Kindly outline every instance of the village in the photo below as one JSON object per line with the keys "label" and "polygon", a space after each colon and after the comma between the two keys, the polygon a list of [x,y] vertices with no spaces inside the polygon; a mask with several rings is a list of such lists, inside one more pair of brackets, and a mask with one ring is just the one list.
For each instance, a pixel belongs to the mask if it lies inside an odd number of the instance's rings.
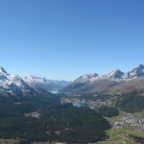
{"label": "village", "polygon": [[[124,116],[120,118],[119,117],[114,120],[113,120],[110,118],[106,118],[110,123],[112,127],[112,129],[121,129],[127,127],[135,127],[135,129],[139,131],[143,131],[144,129],[144,119],[141,119],[134,116],[134,114],[129,113],[125,113],[125,116]],[[67,97],[69,98],[65,98],[60,101],[63,103],[73,103],[74,106],[82,107],[85,106],[97,111],[97,107],[98,108],[101,106],[108,106],[113,105],[114,99],[115,98],[108,100],[104,101],[98,100],[97,101],[89,100],[88,101],[84,99],[82,100],[78,98],[74,98],[73,96],[73,98]]]}
{"label": "village", "polygon": [[113,121],[111,121],[111,123],[113,127],[113,129],[121,129],[127,127],[135,127],[135,129],[139,131],[143,131],[144,129],[144,119],[135,118],[133,114],[128,113],[126,117],[118,118],[117,120]]}

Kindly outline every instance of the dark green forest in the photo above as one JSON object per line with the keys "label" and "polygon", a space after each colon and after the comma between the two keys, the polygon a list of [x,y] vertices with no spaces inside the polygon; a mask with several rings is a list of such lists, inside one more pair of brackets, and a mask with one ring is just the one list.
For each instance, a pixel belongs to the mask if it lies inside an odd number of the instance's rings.
{"label": "dark green forest", "polygon": [[118,107],[123,111],[127,112],[132,113],[140,111],[144,109],[144,97],[137,94],[138,93],[132,92],[134,93],[129,93],[121,96],[117,102],[116,106]]}
{"label": "dark green forest", "polygon": [[112,107],[103,106],[99,108],[99,114],[103,116],[108,117],[118,116],[119,114],[119,112],[116,108]]}
{"label": "dark green forest", "polygon": [[[98,114],[94,111],[87,108],[81,108],[73,107],[72,104],[63,104],[63,105],[59,103],[59,97],[51,94],[43,95],[33,95],[32,97],[26,96],[22,97],[21,95],[13,97],[8,102],[8,99],[1,96],[0,115],[0,138],[20,138],[24,142],[30,143],[32,141],[61,141],[73,143],[81,143],[96,142],[101,140],[105,140],[108,136],[105,134],[105,130],[110,128],[109,123],[102,116]],[[38,118],[33,117],[24,115],[32,112],[36,112],[40,113],[40,117]]]}

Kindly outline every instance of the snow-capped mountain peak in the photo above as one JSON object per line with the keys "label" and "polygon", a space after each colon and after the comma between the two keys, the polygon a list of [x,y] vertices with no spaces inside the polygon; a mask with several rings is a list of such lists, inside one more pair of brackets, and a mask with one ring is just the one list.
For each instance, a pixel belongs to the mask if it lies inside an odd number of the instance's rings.
{"label": "snow-capped mountain peak", "polygon": [[144,65],[140,64],[139,66],[135,68],[128,72],[129,78],[133,78],[142,77],[144,76]]}
{"label": "snow-capped mountain peak", "polygon": [[48,91],[56,91],[60,89],[65,87],[66,86],[70,84],[70,82],[62,80],[60,81],[56,80],[52,80],[41,77],[34,76],[30,75],[32,76],[28,76],[23,78],[25,82],[27,82],[31,87],[36,88],[40,88],[44,89]]}
{"label": "snow-capped mountain peak", "polygon": [[0,67],[0,93],[15,93],[19,92],[22,93],[26,93],[32,90],[32,88],[26,83],[22,80],[22,78],[16,75],[8,74],[4,68],[2,67]]}
{"label": "snow-capped mountain peak", "polygon": [[144,65],[143,64],[139,64],[138,68],[139,67],[140,68],[144,68]]}
{"label": "snow-capped mountain peak", "polygon": [[0,67],[0,74],[7,74],[6,70],[1,66]]}
{"label": "snow-capped mountain peak", "polygon": [[111,78],[117,79],[121,79],[124,74],[123,72],[118,69],[115,70],[108,74],[108,77]]}
{"label": "snow-capped mountain peak", "polygon": [[31,75],[29,76],[24,77],[24,79],[27,83],[31,84],[29,83],[50,83],[48,82],[50,81],[45,78],[40,77]]}
{"label": "snow-capped mountain peak", "polygon": [[89,73],[91,74],[87,74],[80,77],[81,78],[91,79],[92,78],[100,76],[96,73]]}
{"label": "snow-capped mountain peak", "polygon": [[95,73],[81,76],[79,77],[74,81],[67,87],[62,90],[64,92],[71,92],[78,93],[98,91],[103,91],[104,89],[106,90],[112,87],[126,82],[126,83],[131,80],[144,78],[144,65],[140,64],[139,66],[135,68],[130,71],[125,73],[117,69],[107,74],[103,75],[99,75]]}
{"label": "snow-capped mountain peak", "polygon": [[99,78],[99,75],[96,73],[92,73],[85,75],[81,76],[77,79],[76,80],[75,82],[85,83],[89,81],[94,81]]}

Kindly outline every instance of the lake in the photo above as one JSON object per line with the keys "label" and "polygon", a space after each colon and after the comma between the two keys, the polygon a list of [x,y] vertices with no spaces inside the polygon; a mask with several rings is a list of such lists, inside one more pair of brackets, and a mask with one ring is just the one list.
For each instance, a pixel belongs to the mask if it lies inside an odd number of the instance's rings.
{"label": "lake", "polygon": [[80,108],[81,107],[88,107],[88,105],[87,104],[79,103],[73,103],[73,106]]}
{"label": "lake", "polygon": [[58,91],[56,90],[52,91],[49,91],[54,94],[58,94]]}

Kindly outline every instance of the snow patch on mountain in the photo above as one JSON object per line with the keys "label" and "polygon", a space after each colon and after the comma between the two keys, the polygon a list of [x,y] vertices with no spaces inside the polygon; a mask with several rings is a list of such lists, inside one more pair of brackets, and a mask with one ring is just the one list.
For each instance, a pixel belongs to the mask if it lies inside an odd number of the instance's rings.
{"label": "snow patch on mountain", "polygon": [[96,73],[89,74],[81,76],[75,80],[72,84],[73,85],[82,83],[84,84],[101,80],[109,80],[117,82],[127,81],[137,78],[144,77],[144,65],[140,64],[139,66],[126,73],[123,72],[118,69],[115,70],[105,75],[102,75],[100,76]]}
{"label": "snow patch on mountain", "polygon": [[42,77],[32,76],[28,76],[23,78],[25,82],[27,82],[31,87],[36,88],[40,88],[44,89],[48,91],[56,91],[60,89],[65,87],[71,83],[72,82],[61,80],[62,81],[54,80],[50,80]]}
{"label": "snow patch on mountain", "polygon": [[75,82],[84,83],[91,81],[95,81],[95,80],[99,79],[99,75],[96,73],[93,73],[89,74],[81,76],[75,80]]}
{"label": "snow patch on mountain", "polygon": [[28,84],[23,81],[21,77],[14,75],[8,74],[4,68],[0,66],[0,92],[7,92],[11,93],[18,92],[25,93],[31,91],[32,89]]}

